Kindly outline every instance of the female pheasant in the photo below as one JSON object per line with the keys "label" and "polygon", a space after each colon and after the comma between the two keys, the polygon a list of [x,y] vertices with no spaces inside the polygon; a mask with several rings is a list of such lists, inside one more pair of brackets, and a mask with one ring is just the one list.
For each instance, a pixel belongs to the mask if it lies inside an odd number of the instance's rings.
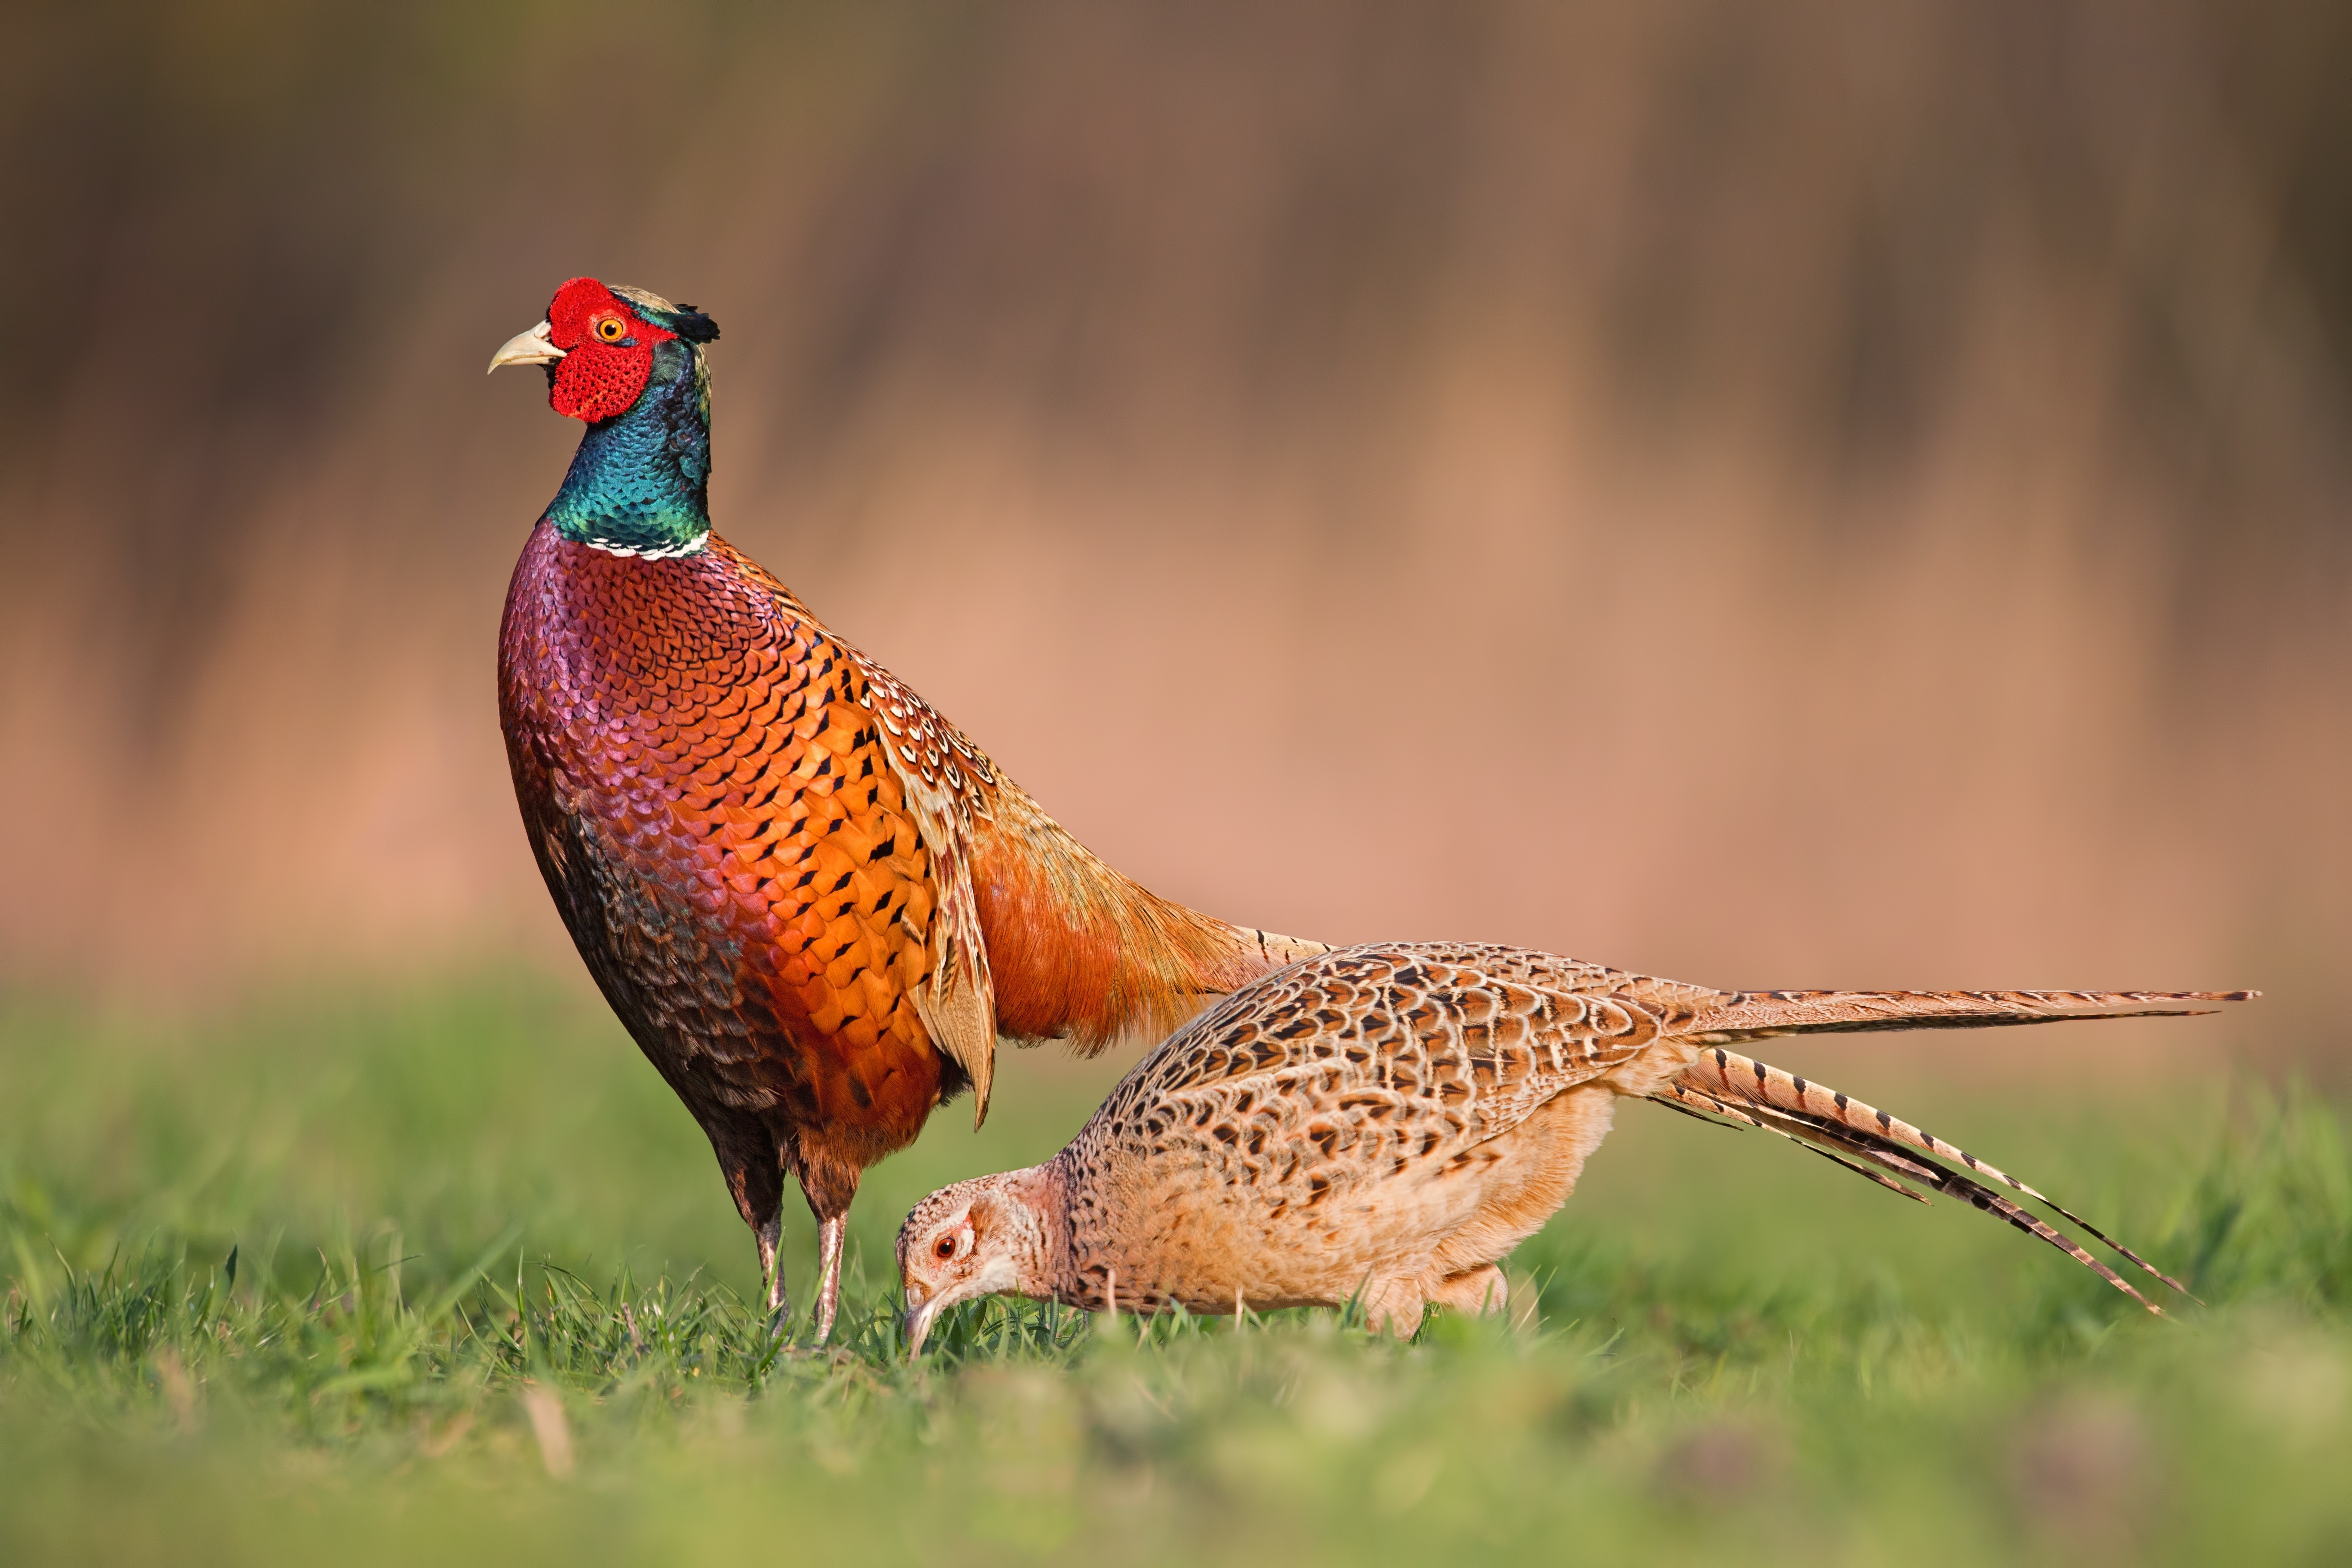
{"label": "female pheasant", "polygon": [[1734,1053],[1728,1047],[1780,1035],[2035,1024],[2078,1018],[2179,1015],[2254,993],[2076,993],[1722,992],[1507,947],[1378,943],[1314,956],[1233,994],[1164,1042],[1125,1078],[1073,1142],[1046,1164],[951,1184],[913,1209],[898,1240],[911,1354],[946,1306],[1003,1291],[1099,1310],[1180,1304],[1201,1313],[1361,1301],[1370,1322],[1409,1335],[1432,1303],[1474,1311],[1501,1308],[1506,1285],[1496,1262],[1562,1205],[1622,1097],[1645,1098],[1784,1133],[1911,1197],[1894,1175],[1958,1196],[2062,1249],[2156,1310],[2114,1270],[1986,1183],[2042,1201],[2177,1290],[2184,1288],[2038,1192],[1882,1110]]}
{"label": "female pheasant", "polygon": [[589,971],[636,1042],[700,1123],[759,1249],[771,1310],[785,1310],[779,1243],[782,1169],[792,1170],[820,1224],[819,1342],[835,1313],[844,1221],[864,1168],[913,1141],[935,1104],[969,1087],[985,1116],[995,1040],[1062,1038],[1088,1054],[1128,1034],[1170,1029],[1210,997],[1320,947],[1222,922],[1154,896],[1088,854],[959,731],[877,664],[830,631],[782,584],[712,532],[708,510],[709,386],[703,349],[719,332],[705,313],[585,278],[564,282],[541,322],[502,346],[490,365],[544,364],[553,408],[589,426],[561,489],[526,541],[505,605],[499,658],[501,721],[523,823],[544,879]]}

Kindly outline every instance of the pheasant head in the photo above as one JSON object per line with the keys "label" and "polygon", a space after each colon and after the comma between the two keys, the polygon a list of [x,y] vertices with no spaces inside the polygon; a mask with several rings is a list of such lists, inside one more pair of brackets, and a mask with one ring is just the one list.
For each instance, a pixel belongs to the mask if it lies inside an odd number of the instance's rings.
{"label": "pheasant head", "polygon": [[706,495],[709,468],[709,387],[701,346],[718,340],[718,327],[707,314],[639,289],[575,277],[560,286],[542,321],[502,344],[488,367],[538,363],[547,368],[551,407],[590,426],[562,488],[546,515],[568,539],[620,554],[657,558],[698,552],[709,533]]}
{"label": "pheasant head", "polygon": [[909,1214],[896,1241],[905,1301],[905,1327],[908,1355],[919,1353],[939,1312],[958,1302],[1002,1291],[1038,1298],[1051,1296],[1047,1220],[1058,1204],[1059,1187],[1053,1166],[1038,1166],[966,1180],[930,1194]]}
{"label": "pheasant head", "polygon": [[503,344],[489,364],[492,371],[509,364],[542,364],[548,367],[551,405],[561,414],[593,424],[626,414],[646,392],[663,344],[679,341],[688,345],[715,342],[719,334],[714,321],[690,305],[678,306],[644,290],[577,277],[560,286],[542,321]]}

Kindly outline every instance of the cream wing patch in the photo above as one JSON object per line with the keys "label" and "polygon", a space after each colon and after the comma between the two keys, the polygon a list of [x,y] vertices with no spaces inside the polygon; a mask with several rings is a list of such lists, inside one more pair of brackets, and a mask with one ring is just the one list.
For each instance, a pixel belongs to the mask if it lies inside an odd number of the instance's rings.
{"label": "cream wing patch", "polygon": [[995,774],[985,754],[880,666],[853,648],[848,654],[860,679],[855,697],[882,729],[885,753],[900,782],[932,864],[939,902],[931,931],[931,973],[911,996],[935,1047],[962,1068],[974,1087],[974,1129],[983,1124],[989,1105],[996,1037],[993,986],[971,870],[971,819],[995,784]]}

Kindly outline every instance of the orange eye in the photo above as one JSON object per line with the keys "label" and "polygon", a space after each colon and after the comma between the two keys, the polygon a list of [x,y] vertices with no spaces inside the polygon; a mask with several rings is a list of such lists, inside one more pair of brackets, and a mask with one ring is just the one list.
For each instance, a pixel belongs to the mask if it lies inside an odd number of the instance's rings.
{"label": "orange eye", "polygon": [[934,1250],[937,1257],[942,1259],[951,1258],[955,1255],[956,1246],[953,1237],[941,1237],[936,1244]]}
{"label": "orange eye", "polygon": [[594,330],[599,339],[607,343],[618,342],[625,335],[626,331],[625,324],[618,318],[605,317],[597,323]]}

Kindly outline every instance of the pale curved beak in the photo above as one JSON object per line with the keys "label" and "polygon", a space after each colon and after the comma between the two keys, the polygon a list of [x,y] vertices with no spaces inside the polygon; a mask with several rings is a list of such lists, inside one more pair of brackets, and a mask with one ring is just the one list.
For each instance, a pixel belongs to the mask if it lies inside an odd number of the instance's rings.
{"label": "pale curved beak", "polygon": [[915,1290],[910,1289],[908,1294],[908,1304],[902,1320],[908,1360],[913,1360],[920,1353],[940,1303],[937,1300],[919,1300]]}
{"label": "pale curved beak", "polygon": [[549,363],[565,357],[566,351],[553,345],[551,339],[551,328],[549,321],[543,320],[536,326],[509,340],[495,354],[488,367],[489,372],[507,365]]}

